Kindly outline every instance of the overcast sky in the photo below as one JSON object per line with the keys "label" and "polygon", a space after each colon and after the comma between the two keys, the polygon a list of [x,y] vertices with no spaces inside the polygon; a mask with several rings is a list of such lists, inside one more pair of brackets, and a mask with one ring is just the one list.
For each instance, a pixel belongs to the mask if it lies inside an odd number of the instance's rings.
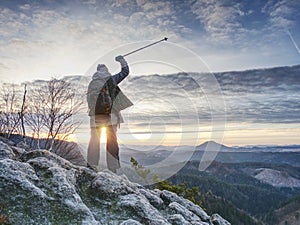
{"label": "overcast sky", "polygon": [[[300,1],[280,0],[253,0],[249,1],[235,0],[173,0],[157,1],[135,0],[43,0],[39,1],[23,0],[0,0],[0,72],[2,80],[13,81],[29,80],[69,74],[84,74],[94,62],[102,56],[116,47],[136,42],[148,40],[159,40],[165,36],[169,37],[169,42],[190,50],[199,55],[210,70],[215,71],[241,70],[245,69],[299,64],[300,60],[299,50],[300,40]],[[132,72],[138,74],[165,73],[172,72],[158,66],[145,66],[136,68]],[[146,55],[152,54],[146,51],[137,54],[140,60],[144,60]],[[180,59],[180,55],[175,53],[174,56]],[[116,52],[116,54],[124,54],[125,52]],[[155,60],[164,61],[162,57]],[[138,43],[132,47],[140,47]],[[162,51],[170,51],[168,47]],[[128,57],[129,62],[134,59]]]}

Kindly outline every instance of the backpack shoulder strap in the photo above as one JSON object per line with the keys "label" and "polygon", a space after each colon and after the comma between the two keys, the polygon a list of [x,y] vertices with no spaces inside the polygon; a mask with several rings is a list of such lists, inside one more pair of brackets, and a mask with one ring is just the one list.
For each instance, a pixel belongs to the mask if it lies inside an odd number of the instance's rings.
{"label": "backpack shoulder strap", "polygon": [[113,81],[112,77],[110,77],[106,82],[108,89],[109,94],[111,99],[114,100],[116,96],[116,86]]}

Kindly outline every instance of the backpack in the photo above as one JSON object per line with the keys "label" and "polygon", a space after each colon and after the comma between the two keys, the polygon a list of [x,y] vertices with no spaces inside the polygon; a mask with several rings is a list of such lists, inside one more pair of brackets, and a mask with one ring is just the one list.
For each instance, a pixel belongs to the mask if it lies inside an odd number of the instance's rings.
{"label": "backpack", "polygon": [[87,99],[89,111],[89,116],[94,116],[97,114],[107,115],[113,112],[119,112],[133,105],[133,103],[126,97],[122,91],[113,81],[112,76],[108,79],[102,78],[94,79],[89,83],[87,94]]}
{"label": "backpack", "polygon": [[89,115],[100,115],[98,114],[108,115],[112,112],[113,102],[115,98],[115,93],[116,85],[114,85],[113,80],[111,77],[108,80],[100,79],[93,80],[89,85],[87,98],[88,104],[90,111]]}
{"label": "backpack", "polygon": [[115,86],[111,77],[105,83],[101,89],[99,93],[96,101],[95,110],[95,114],[106,114],[106,115],[110,114],[112,109],[114,98]]}

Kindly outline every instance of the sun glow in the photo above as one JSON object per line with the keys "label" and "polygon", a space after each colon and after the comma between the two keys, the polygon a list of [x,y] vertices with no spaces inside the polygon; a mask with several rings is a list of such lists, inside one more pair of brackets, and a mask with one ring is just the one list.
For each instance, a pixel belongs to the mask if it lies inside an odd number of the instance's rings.
{"label": "sun glow", "polygon": [[106,127],[102,127],[101,129],[101,133],[100,142],[102,144],[106,144],[107,140],[106,129]]}

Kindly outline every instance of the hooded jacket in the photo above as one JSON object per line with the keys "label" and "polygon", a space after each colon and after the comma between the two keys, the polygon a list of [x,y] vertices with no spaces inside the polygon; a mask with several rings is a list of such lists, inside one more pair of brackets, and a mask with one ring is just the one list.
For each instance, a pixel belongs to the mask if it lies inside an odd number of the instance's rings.
{"label": "hooded jacket", "polygon": [[[97,71],[93,74],[91,82],[89,83],[87,96],[87,100],[89,108],[89,116],[91,117],[96,116],[98,122],[103,123],[107,125],[115,125],[123,122],[123,119],[121,115],[120,111],[133,105],[133,103],[125,96],[121,90],[117,85],[126,77],[128,76],[129,72],[129,68],[125,60],[121,64],[122,68],[120,72],[114,75],[110,74],[107,68],[104,64],[99,64],[97,67]],[[96,102],[93,96],[95,91],[97,92],[100,91],[105,83],[111,77],[113,82],[116,87],[116,91],[115,95],[116,97],[113,103],[112,111],[110,115],[95,115],[95,110]]]}

